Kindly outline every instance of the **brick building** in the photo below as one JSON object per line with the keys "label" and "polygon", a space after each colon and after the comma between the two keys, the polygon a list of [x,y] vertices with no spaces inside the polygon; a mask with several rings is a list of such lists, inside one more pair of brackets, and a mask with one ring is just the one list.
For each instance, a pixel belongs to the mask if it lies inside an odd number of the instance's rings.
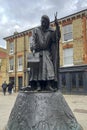
{"label": "brick building", "polygon": [[7,54],[6,49],[0,48],[0,91],[2,88],[1,87],[3,82],[6,81],[8,84],[8,79],[7,66]]}
{"label": "brick building", "polygon": [[[87,92],[87,49],[87,10],[83,10],[81,11],[76,13],[65,17],[60,19],[58,19],[61,31],[60,50],[60,77],[59,75],[60,81],[60,86],[62,90],[72,92]],[[27,86],[28,84],[28,80],[29,74],[28,76],[27,59],[27,54],[30,53],[30,45],[32,38],[32,31],[34,28],[18,33],[16,32],[12,35],[8,37],[4,38],[5,39],[7,43],[8,59],[8,66],[9,80],[15,80],[15,89],[19,88],[18,89],[22,86]],[[55,27],[54,21],[53,20],[50,24],[54,29]]]}

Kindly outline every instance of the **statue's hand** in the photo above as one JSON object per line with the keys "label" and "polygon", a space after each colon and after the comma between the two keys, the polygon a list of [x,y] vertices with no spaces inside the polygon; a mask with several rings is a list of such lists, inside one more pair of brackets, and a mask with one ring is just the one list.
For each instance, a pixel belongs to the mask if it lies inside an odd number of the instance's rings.
{"label": "statue's hand", "polygon": [[55,18],[55,25],[59,26],[58,25],[58,21],[56,17]]}
{"label": "statue's hand", "polygon": [[33,50],[35,50],[35,46],[31,46],[30,49],[33,53]]}
{"label": "statue's hand", "polygon": [[53,16],[55,16],[55,20],[54,20],[56,27],[60,28],[59,27],[59,25],[57,17],[57,11],[56,14]]}
{"label": "statue's hand", "polygon": [[57,18],[55,16],[55,22],[54,20],[56,27],[59,27],[59,24]]}
{"label": "statue's hand", "polygon": [[58,38],[59,40],[61,36],[59,23],[58,22],[57,15],[56,13],[55,18],[54,23],[55,21],[56,29],[58,34]]}

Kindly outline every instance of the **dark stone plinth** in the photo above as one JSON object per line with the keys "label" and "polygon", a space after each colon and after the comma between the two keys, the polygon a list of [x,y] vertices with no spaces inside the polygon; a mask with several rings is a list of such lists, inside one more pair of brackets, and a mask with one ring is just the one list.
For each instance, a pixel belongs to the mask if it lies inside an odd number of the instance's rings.
{"label": "dark stone plinth", "polygon": [[82,130],[81,126],[78,123],[71,110],[65,100],[61,92],[26,92],[19,92],[15,103],[11,113],[5,130]]}

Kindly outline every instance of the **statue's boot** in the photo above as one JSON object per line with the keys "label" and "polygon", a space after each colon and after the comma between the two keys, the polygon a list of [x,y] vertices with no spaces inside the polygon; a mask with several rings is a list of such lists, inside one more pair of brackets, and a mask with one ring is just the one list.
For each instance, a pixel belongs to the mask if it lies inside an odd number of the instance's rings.
{"label": "statue's boot", "polygon": [[23,87],[19,89],[22,91],[30,91],[31,90],[31,86],[26,86],[28,87]]}
{"label": "statue's boot", "polygon": [[48,81],[47,85],[47,89],[54,92],[55,91],[58,89],[52,87],[52,82],[50,81]]}
{"label": "statue's boot", "polygon": [[41,87],[39,82],[37,82],[37,91],[41,91]]}

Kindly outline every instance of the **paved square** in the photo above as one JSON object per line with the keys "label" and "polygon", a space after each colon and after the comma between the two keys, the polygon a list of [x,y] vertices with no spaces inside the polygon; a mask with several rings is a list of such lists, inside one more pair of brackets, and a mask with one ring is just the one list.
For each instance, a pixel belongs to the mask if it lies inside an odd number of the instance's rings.
{"label": "paved square", "polygon": [[[67,102],[69,106],[73,112],[76,118],[80,124],[84,129],[85,130],[87,130],[87,95],[64,95],[65,99]],[[15,101],[18,93],[14,93],[11,95],[10,96],[7,92],[6,96],[2,95],[4,94],[0,92],[0,130],[3,130],[5,125],[6,125],[11,111]]]}

